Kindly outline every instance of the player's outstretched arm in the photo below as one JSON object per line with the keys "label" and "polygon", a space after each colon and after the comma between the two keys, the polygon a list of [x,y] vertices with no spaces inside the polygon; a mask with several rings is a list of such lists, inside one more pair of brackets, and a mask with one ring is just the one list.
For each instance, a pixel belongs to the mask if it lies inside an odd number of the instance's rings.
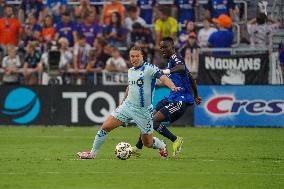
{"label": "player's outstretched arm", "polygon": [[163,74],[167,75],[175,73],[184,73],[185,71],[185,67],[182,63],[181,65],[177,65],[174,67],[170,69],[168,69],[162,70]]}
{"label": "player's outstretched arm", "polygon": [[160,80],[164,85],[168,87],[173,91],[177,91],[181,89],[180,87],[176,87],[174,83],[171,81],[172,80],[167,77],[168,76],[163,75],[160,77]]}
{"label": "player's outstretched arm", "polygon": [[202,103],[202,98],[198,96],[197,84],[195,79],[193,79],[191,74],[192,73],[188,72],[188,75],[191,88],[193,92],[195,103],[198,105]]}

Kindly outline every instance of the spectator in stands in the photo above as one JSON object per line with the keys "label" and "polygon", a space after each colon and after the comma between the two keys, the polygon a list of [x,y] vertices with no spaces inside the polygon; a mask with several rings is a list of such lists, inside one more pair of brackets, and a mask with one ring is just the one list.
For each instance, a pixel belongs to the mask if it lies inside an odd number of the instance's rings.
{"label": "spectator in stands", "polygon": [[156,38],[156,42],[155,44],[157,49],[159,49],[159,45],[162,38],[165,37],[170,37],[174,39],[176,39],[176,35],[178,30],[178,24],[176,19],[172,17],[168,16],[170,15],[170,11],[167,7],[161,6],[163,7],[159,7],[159,18],[156,20],[155,25]]}
{"label": "spectator in stands", "polygon": [[[217,24],[218,30],[210,35],[208,41],[209,47],[218,48],[231,48],[233,41],[233,33],[230,29],[232,26],[232,21],[230,17],[226,15],[221,15],[217,18],[213,18],[213,22]],[[223,54],[225,55],[229,53],[224,51],[220,52],[215,52],[214,50],[214,54]]]}
{"label": "spectator in stands", "polygon": [[126,72],[128,68],[127,69],[127,65],[125,61],[121,56],[119,50],[117,48],[113,48],[111,56],[107,61],[105,69],[106,70],[110,72]]}
{"label": "spectator in stands", "polygon": [[153,7],[155,7],[157,3],[157,1],[155,0],[137,0],[137,5],[140,9],[140,16],[145,20],[147,24],[152,24],[153,16]]}
{"label": "spectator in stands", "polygon": [[69,75],[68,70],[72,68],[73,62],[73,54],[71,50],[69,48],[68,39],[63,37],[58,40],[59,47],[60,57],[58,65],[60,76],[61,74],[63,84],[71,84],[72,80],[70,79],[72,78],[70,74]]}
{"label": "spectator in stands", "polygon": [[19,84],[19,74],[18,72],[21,65],[20,59],[18,55],[16,55],[16,49],[14,45],[7,45],[7,50],[8,56],[4,57],[4,58],[2,62],[2,67],[4,70],[3,83],[7,85],[15,85]]}
{"label": "spectator in stands", "polygon": [[4,15],[4,9],[6,4],[5,0],[0,0],[0,17],[1,19]]}
{"label": "spectator in stands", "polygon": [[123,4],[120,1],[116,0],[111,0],[111,2],[105,5],[102,10],[102,14],[101,19],[102,17],[101,24],[104,25],[109,25],[112,19],[114,11],[115,12],[116,12],[120,15],[121,21],[122,22],[124,21],[125,17],[125,8]]}
{"label": "spectator in stands", "polygon": [[197,10],[196,10],[198,5],[198,1],[196,0],[175,0],[174,3],[176,5],[178,14],[178,22],[184,24],[189,21],[195,21]]}
{"label": "spectator in stands", "polygon": [[44,17],[45,17],[43,0],[22,0],[18,14],[18,19],[23,23],[29,14],[34,14],[36,18],[38,18],[39,21],[42,21]]}
{"label": "spectator in stands", "polygon": [[266,13],[258,13],[257,18],[255,18],[249,21],[247,25],[248,31],[248,32],[250,35],[250,41],[251,47],[256,48],[267,48],[271,49],[272,47],[272,37],[276,30],[280,25],[280,23],[276,20],[269,18],[264,14]]}
{"label": "spectator in stands", "polygon": [[65,4],[60,4],[59,6],[53,7],[52,8],[52,9],[49,14],[53,16],[54,23],[57,24],[61,22],[61,18],[64,13],[67,12],[71,12],[71,9],[69,5]]}
{"label": "spectator in stands", "polygon": [[198,35],[198,43],[200,47],[208,47],[208,41],[210,35],[211,37],[211,34],[217,31],[217,29],[213,27],[210,26],[211,22],[211,20],[207,18],[204,18],[203,23],[203,28],[199,30]]}
{"label": "spectator in stands", "polygon": [[55,39],[57,40],[62,37],[63,37],[67,38],[70,46],[72,46],[75,44],[73,43],[77,41],[77,24],[75,22],[71,21],[70,17],[70,13],[66,12],[61,16],[61,22],[56,25],[56,32]]}
{"label": "spectator in stands", "polygon": [[188,37],[188,39],[184,46],[180,48],[179,52],[182,57],[184,57],[185,63],[188,69],[192,74],[193,78],[197,78],[198,67],[199,61],[199,47],[197,44],[197,38],[196,33],[192,32],[191,32]]}
{"label": "spectator in stands", "polygon": [[153,38],[152,35],[151,30],[148,29],[143,27],[139,22],[133,24],[133,29],[131,33],[129,46],[138,46],[142,48],[144,53],[145,53],[145,59],[151,62],[154,54],[154,47],[155,43]]}
{"label": "spectator in stands", "polygon": [[69,48],[68,39],[63,37],[59,39],[58,42],[60,46],[60,54],[59,69],[62,71],[66,71],[70,68],[72,67],[73,54],[72,53]]}
{"label": "spectator in stands", "polygon": [[27,19],[27,23],[24,28],[24,32],[23,39],[25,42],[25,44],[28,44],[29,41],[40,41],[41,34],[42,30],[42,27],[39,25],[35,14],[32,13],[28,15]]}
{"label": "spectator in stands", "polygon": [[78,23],[79,23],[84,19],[85,19],[87,14],[89,15],[93,15],[95,20],[96,16],[96,8],[90,4],[90,0],[81,0],[78,2],[80,2],[79,6],[76,6],[74,10],[74,16],[77,22]]}
{"label": "spectator in stands", "polygon": [[51,9],[57,6],[64,5],[66,5],[68,2],[68,0],[46,0],[46,5]]}
{"label": "spectator in stands", "polygon": [[234,0],[208,0],[208,2],[206,6],[205,7],[206,10],[205,15],[206,18],[217,18],[221,15],[224,14],[230,16],[232,19],[234,14],[233,11],[235,9],[235,5]]}
{"label": "spectator in stands", "polygon": [[0,45],[3,46],[7,45],[8,44],[13,44],[14,46],[18,46],[18,40],[21,36],[22,29],[21,26],[20,22],[15,18],[13,16],[13,9],[11,5],[5,5],[4,12],[4,17],[2,18],[0,18]]}
{"label": "spectator in stands", "polygon": [[[92,50],[90,53],[91,53],[88,64],[86,69],[88,73],[89,71],[88,78],[88,83],[94,83],[94,72],[98,72],[97,75],[96,80],[97,78],[97,84],[101,84],[102,82],[102,75],[100,72],[105,69],[106,64],[107,60],[111,57],[106,51],[107,42],[103,37],[99,37],[95,39],[94,43],[95,55],[94,55],[92,54]],[[93,57],[92,59],[92,55],[93,55]]]}
{"label": "spectator in stands", "polygon": [[280,65],[282,70],[283,80],[284,78],[284,42],[282,42],[279,46],[279,55]]}
{"label": "spectator in stands", "polygon": [[197,43],[197,36],[195,32],[190,32],[192,33],[189,33],[186,43],[179,49],[179,52],[182,57],[185,57],[185,52],[186,48],[195,49],[199,48],[198,44]]}
{"label": "spectator in stands", "polygon": [[196,49],[192,52],[190,48],[186,48],[188,49],[185,49],[185,55],[184,60],[187,68],[190,72],[192,76],[193,79],[197,79],[198,75],[198,71],[199,59],[198,53],[199,52],[195,51]]}
{"label": "spectator in stands", "polygon": [[53,20],[52,16],[48,15],[47,15],[44,20],[43,27],[41,33],[41,41],[46,44],[50,41],[56,40],[55,39],[55,29]]}
{"label": "spectator in stands", "polygon": [[179,41],[178,48],[179,48],[185,44],[187,42],[189,34],[192,32],[196,33],[197,32],[196,30],[195,23],[193,21],[189,21],[184,25],[186,26],[182,29],[183,30],[179,32],[178,37]]}
{"label": "spectator in stands", "polygon": [[103,35],[105,39],[106,39],[110,46],[119,47],[125,46],[125,43],[127,31],[123,26],[122,28],[122,22],[120,14],[117,12],[113,12],[112,15],[111,19],[110,24],[104,27],[103,31]]}
{"label": "spectator in stands", "polygon": [[146,26],[146,23],[144,19],[139,16],[139,10],[137,6],[135,5],[130,5],[128,9],[128,18],[127,16],[125,20],[125,24],[126,30],[127,28],[130,33],[132,30],[132,25],[135,23],[139,23],[143,26]]}
{"label": "spectator in stands", "polygon": [[106,51],[107,42],[103,37],[99,37],[95,39],[94,44],[94,48],[96,52],[95,57],[96,58],[95,61],[89,61],[88,64],[87,69],[90,73],[91,72],[97,71],[97,72],[101,71],[105,68],[107,60],[111,57],[110,56]]}
{"label": "spectator in stands", "polygon": [[76,72],[79,69],[85,69],[88,63],[88,58],[89,52],[91,48],[91,47],[86,41],[86,37],[82,34],[80,33],[78,37],[78,42],[74,45],[73,56],[74,54],[73,62],[73,66]]}
{"label": "spectator in stands", "polygon": [[97,36],[101,35],[101,30],[98,24],[96,23],[95,18],[95,14],[93,13],[86,13],[84,16],[84,21],[80,24],[78,28],[78,32],[79,34],[83,34],[86,38],[86,40],[89,45],[93,45],[94,41]]}
{"label": "spectator in stands", "polygon": [[29,42],[26,48],[26,53],[24,58],[23,73],[26,86],[27,85],[32,85],[39,84],[39,80],[40,74],[42,71],[41,57],[41,53],[37,50],[36,49],[38,44],[34,41],[29,41]]}

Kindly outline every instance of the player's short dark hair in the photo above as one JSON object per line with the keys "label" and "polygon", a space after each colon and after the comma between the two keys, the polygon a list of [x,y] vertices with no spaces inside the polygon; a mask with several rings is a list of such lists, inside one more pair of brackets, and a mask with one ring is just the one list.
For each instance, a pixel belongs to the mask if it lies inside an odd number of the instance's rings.
{"label": "player's short dark hair", "polygon": [[161,39],[163,40],[161,41],[169,43],[173,48],[174,46],[174,40],[170,37],[165,37]]}

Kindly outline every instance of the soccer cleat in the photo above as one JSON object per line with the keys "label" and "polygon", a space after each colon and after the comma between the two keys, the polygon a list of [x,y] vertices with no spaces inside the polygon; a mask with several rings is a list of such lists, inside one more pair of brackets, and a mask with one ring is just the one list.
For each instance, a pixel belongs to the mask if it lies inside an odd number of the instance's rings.
{"label": "soccer cleat", "polygon": [[162,150],[161,148],[159,152],[161,157],[161,158],[166,159],[167,159],[168,155],[167,146],[165,146]]}
{"label": "soccer cleat", "polygon": [[78,152],[77,154],[80,159],[94,159],[95,157],[95,153],[93,152]]}
{"label": "soccer cleat", "polygon": [[132,155],[138,157],[142,156],[141,155],[141,153],[142,149],[140,149],[135,146],[133,147],[132,148]]}
{"label": "soccer cleat", "polygon": [[181,151],[182,146],[183,142],[183,138],[181,137],[177,137],[177,138],[173,143],[173,156],[177,156]]}

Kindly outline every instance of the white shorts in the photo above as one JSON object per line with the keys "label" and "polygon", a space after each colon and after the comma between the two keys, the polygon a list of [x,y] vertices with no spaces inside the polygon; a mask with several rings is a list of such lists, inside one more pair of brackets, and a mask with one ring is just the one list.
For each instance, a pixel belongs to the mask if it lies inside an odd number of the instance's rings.
{"label": "white shorts", "polygon": [[147,108],[142,108],[136,107],[130,104],[129,102],[125,101],[123,104],[118,107],[117,108],[111,115],[122,122],[126,124],[126,125],[132,120],[136,123],[142,134],[149,134],[153,133],[153,115],[154,109],[152,105]]}

